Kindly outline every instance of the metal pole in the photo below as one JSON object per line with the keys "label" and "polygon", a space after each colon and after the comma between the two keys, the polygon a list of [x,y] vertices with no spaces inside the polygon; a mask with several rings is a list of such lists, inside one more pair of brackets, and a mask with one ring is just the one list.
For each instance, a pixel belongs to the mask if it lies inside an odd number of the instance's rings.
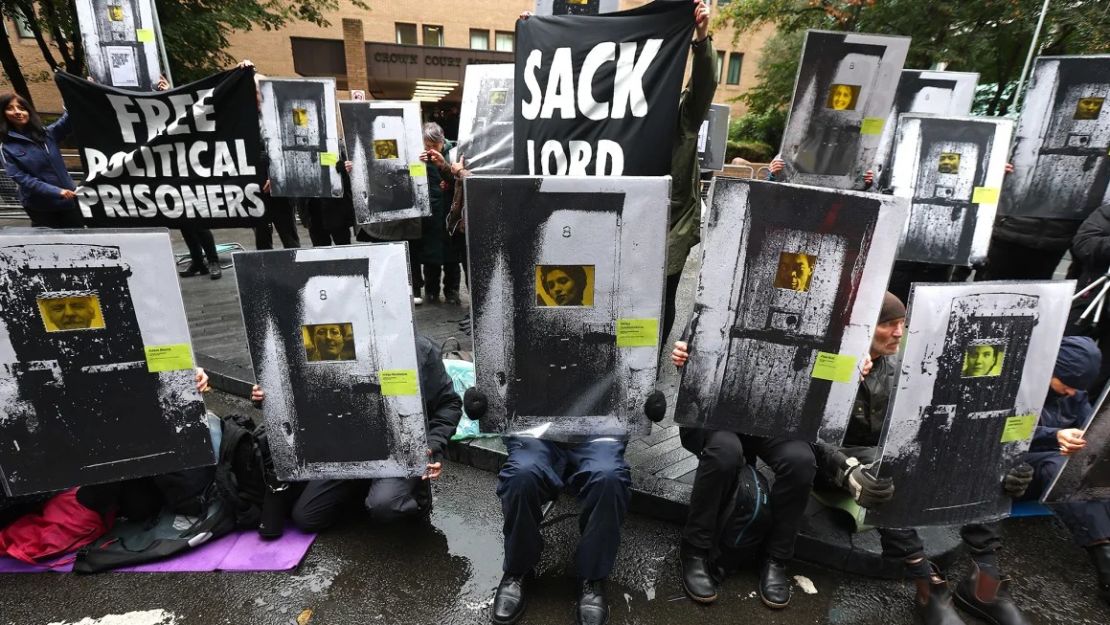
{"label": "metal pole", "polygon": [[159,53],[162,64],[162,71],[167,80],[172,88],[174,84],[162,33],[156,4],[152,0],[151,4],[153,23],[156,36],[156,44],[159,49]]}
{"label": "metal pole", "polygon": [[1035,53],[1038,47],[1039,37],[1049,5],[1050,0],[1044,0],[1042,8],[1034,34],[1020,78],[1018,83],[1012,110],[1018,110],[1022,97],[1022,90],[1030,69],[1031,64]]}

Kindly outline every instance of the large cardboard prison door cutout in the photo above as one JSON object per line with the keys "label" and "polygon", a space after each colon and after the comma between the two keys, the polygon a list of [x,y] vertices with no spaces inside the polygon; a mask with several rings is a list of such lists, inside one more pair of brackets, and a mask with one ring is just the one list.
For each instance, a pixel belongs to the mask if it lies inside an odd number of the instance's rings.
{"label": "large cardboard prison door cutout", "polygon": [[1084,427],[1083,439],[1087,442],[1084,448],[1066,457],[1064,465],[1058,473],[1050,486],[1042,495],[1042,501],[1047,504],[1092,501],[1110,501],[1110,416],[1110,406],[1103,397],[1103,403],[1095,407],[1092,417]]}
{"label": "large cardboard prison door cutout", "polygon": [[363,101],[344,101],[339,103],[346,143],[353,164],[350,179],[353,206],[357,223],[364,224],[427,216],[431,215],[426,164],[419,160],[423,147],[419,104],[415,102]]}
{"label": "large cardboard prison door cutout", "polygon": [[535,0],[535,15],[579,15],[594,16],[619,11],[620,0]]}
{"label": "large cardboard prison door cutout", "polygon": [[900,115],[910,113],[918,113],[946,117],[965,117],[970,116],[979,77],[979,73],[915,70],[906,69],[901,72],[893,104],[884,124],[878,150],[878,189],[891,188],[892,164]]}
{"label": "large cardboard prison door cutout", "polygon": [[723,170],[728,138],[730,106],[721,104],[712,104],[706,118],[699,129],[698,142],[698,154],[699,166],[702,171],[718,171]]}
{"label": "large cardboard prison door cutout", "polygon": [[154,8],[152,0],[77,0],[75,6],[90,75],[100,84],[151,91],[160,76],[158,41],[161,35],[154,23]]}
{"label": "large cardboard prison door cutout", "polygon": [[0,362],[4,370],[0,383],[0,477],[7,495],[52,491],[80,485],[121,480],[212,464],[214,459],[203,402],[196,390],[188,329],[176,280],[169,239],[165,231],[58,231],[45,233],[15,228],[0,234]]}
{"label": "large cardboard prison door cutout", "polygon": [[493,177],[478,176],[466,178],[469,253],[472,278],[477,387],[486,393],[496,430],[508,433],[526,432],[551,440],[576,440],[598,436],[623,436],[644,433],[651,428],[643,417],[643,403],[654,384],[658,353],[669,186],[668,178],[623,178]]}
{"label": "large cardboard prison door cutout", "polygon": [[339,151],[334,78],[310,78],[306,79],[264,79],[260,81],[262,125],[269,165],[269,179],[271,183],[271,195],[276,197],[317,198],[341,197],[343,193],[342,182],[337,167],[340,156]]}
{"label": "large cardboard prison door cutout", "polygon": [[1040,57],[1036,59],[1017,128],[1012,158],[1014,173],[1007,177],[1000,210],[1003,215],[1040,217],[1082,220],[1100,205],[1110,201],[1110,59],[1110,55],[1073,57]]}
{"label": "large cardboard prison door cutout", "polygon": [[1012,502],[1000,486],[1008,469],[1021,462],[1040,414],[1066,320],[1074,282],[988,282],[971,285],[914,285],[911,291],[906,340],[883,435],[880,476],[893,478],[897,490],[893,501],[868,511],[867,522],[884,527],[957,524],[998,518],[1008,513]]}
{"label": "large cardboard prison door cutout", "polygon": [[263,410],[278,478],[288,480],[406,477],[421,475],[426,461],[425,422],[418,377],[405,244],[393,244],[243,253],[233,255],[250,351],[258,383],[267,392]]}
{"label": "large cardboard prison door cutout", "polygon": [[716,181],[709,216],[703,226],[703,260],[690,334],[691,357],[684,369],[674,418],[679,424],[760,435],[840,442],[858,385],[858,361],[867,352],[906,212],[905,198],[823,190],[792,185],[723,179]]}
{"label": "large cardboard prison door cutout", "polygon": [[513,159],[514,65],[509,64],[467,65],[460,112],[459,145],[455,154],[455,162],[461,157],[470,173],[495,174],[506,174],[512,171]]}
{"label": "large cardboard prison door cutout", "polygon": [[901,116],[892,179],[895,195],[913,198],[910,213],[899,254],[899,260],[960,265],[970,265],[985,259],[998,198],[1005,172],[1005,166],[1013,124],[1010,120],[982,118],[943,118],[913,114]]}
{"label": "large cardboard prison door cutout", "polygon": [[787,180],[794,183],[846,189],[861,187],[865,170],[876,169],[875,161],[882,128],[892,105],[895,91],[909,45],[909,38],[848,33],[808,31],[781,150]]}

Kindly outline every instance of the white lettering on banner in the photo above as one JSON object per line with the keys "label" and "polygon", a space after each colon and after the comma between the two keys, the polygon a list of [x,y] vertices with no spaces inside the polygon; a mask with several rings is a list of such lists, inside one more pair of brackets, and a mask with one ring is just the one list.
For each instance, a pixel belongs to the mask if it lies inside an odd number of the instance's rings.
{"label": "white lettering on banner", "polygon": [[[646,117],[649,108],[644,91],[646,73],[662,48],[663,39],[647,39],[637,57],[637,42],[621,42],[618,49],[616,42],[603,42],[596,45],[586,54],[576,83],[571,47],[557,48],[552,56],[545,89],[541,89],[536,73],[543,65],[543,52],[535,48],[527,55],[523,71],[523,77],[527,94],[521,103],[521,114],[526,120],[552,119],[557,110],[561,119],[574,119],[578,113],[595,122],[606,118],[623,119],[628,112],[634,117]],[[594,100],[593,89],[595,76],[602,64],[615,61],[616,65],[611,102]]]}
{"label": "white lettering on banner", "polygon": [[139,141],[135,126],[140,124],[145,130],[145,141],[149,142],[159,135],[166,134],[171,135],[186,134],[192,130],[199,132],[215,132],[214,107],[210,102],[214,89],[201,89],[192,94],[177,94],[167,97],[173,105],[173,113],[168,104],[157,97],[136,97],[114,94],[105,94],[116,114],[122,138],[125,143],[135,143]]}
{"label": "white lettering on banner", "polygon": [[[87,182],[95,182],[102,178],[117,178],[125,172],[130,176],[143,178],[192,177],[256,176],[256,167],[250,164],[244,140],[236,139],[233,146],[225,141],[163,144],[151,146],[138,146],[135,150],[115,153],[108,155],[94,148],[85,148],[85,157],[88,168]],[[207,153],[211,147],[212,167],[201,162],[201,156]]]}
{"label": "white lettering on banner", "polygon": [[547,140],[541,147],[539,157],[539,167],[537,168],[535,140],[526,140],[529,175],[572,175],[620,176],[623,172],[624,162],[623,149],[619,143],[611,140],[598,140],[595,155],[589,142],[577,140],[569,141],[567,150],[558,140]]}
{"label": "white lettering on banner", "polygon": [[235,185],[183,185],[179,187],[167,184],[159,185],[152,194],[150,186],[146,184],[124,185],[120,186],[104,183],[93,186],[81,185],[76,190],[79,208],[84,216],[90,219],[93,215],[93,207],[100,203],[107,218],[165,217],[173,219],[181,217],[215,219],[258,218],[263,216],[265,210],[259,183],[251,183],[243,187]]}

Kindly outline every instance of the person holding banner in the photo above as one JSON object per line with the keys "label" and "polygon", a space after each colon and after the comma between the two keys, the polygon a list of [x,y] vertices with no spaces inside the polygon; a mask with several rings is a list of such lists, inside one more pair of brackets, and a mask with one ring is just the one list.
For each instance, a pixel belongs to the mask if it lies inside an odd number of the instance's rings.
{"label": "person holding banner", "polygon": [[[896,296],[888,292],[884,298],[870,350],[870,358],[863,368],[863,377],[842,447],[819,443],[814,448],[820,470],[819,481],[848,491],[854,502],[864,509],[879,506],[893,499],[896,485],[888,478],[877,478],[871,470],[880,453],[879,444],[899,364],[898,352],[905,330],[906,307]],[[1024,625],[1028,623],[1009,595],[1010,578],[1001,574],[997,553],[1002,546],[997,523],[973,523],[961,527],[961,536],[973,559],[973,572],[956,587],[955,600],[971,615],[997,625]],[[953,604],[953,594],[937,566],[927,559],[921,536],[913,528],[879,528],[883,557],[901,559],[916,589],[914,609],[919,621],[925,625],[959,625],[963,623]],[[1022,497],[1033,477],[1033,469],[1027,464],[1020,464],[1009,471],[1000,487],[1013,498]]]}
{"label": "person holding banner", "polygon": [[[775,479],[770,497],[773,525],[764,542],[763,550],[766,556],[760,568],[759,596],[763,603],[774,610],[787,607],[791,599],[793,582],[787,571],[787,565],[793,559],[795,542],[816,471],[814,454],[809,444],[803,441],[745,435],[727,431],[682,427],[680,433],[683,447],[698,456],[699,460],[691,495],[688,517],[683,531],[680,553],[683,589],[694,601],[708,605],[717,599],[719,581],[714,563],[722,521],[721,516],[737,483],[739,472],[746,460],[746,453],[758,456],[774,471]],[[671,356],[672,363],[680,368],[686,364],[691,346],[684,341],[676,341]]]}
{"label": "person holding banner", "polygon": [[666,279],[666,295],[664,313],[663,338],[668,337],[675,319],[677,292],[684,266],[690,250],[699,240],[701,208],[698,150],[698,138],[701,125],[708,114],[716,90],[715,55],[709,29],[709,9],[703,1],[697,0],[694,8],[695,38],[691,45],[693,62],[689,83],[681,95],[675,141],[672,151],[670,218]]}
{"label": "person holding banner", "polygon": [[18,94],[10,93],[0,97],[0,110],[4,111],[0,123],[0,139],[4,169],[8,176],[16,183],[22,206],[29,216],[33,227],[64,228],[83,228],[82,217],[76,201],[75,184],[67,169],[59,149],[59,144],[71,131],[68,113],[64,113],[58,121],[45,127],[31,103]]}
{"label": "person holding banner", "polygon": [[[1091,419],[1093,410],[1087,390],[1091,388],[1099,374],[1102,355],[1091,337],[1069,336],[1063,339],[1057,358],[1049,391],[1025,459],[1034,469],[1033,483],[1023,499],[1036,500],[1050,487],[1069,456],[1086,447],[1083,429]],[[1110,604],[1110,501],[1086,501],[1053,505],[1053,510],[1071,533],[1075,542],[1086,550],[1096,570],[1101,598]]]}

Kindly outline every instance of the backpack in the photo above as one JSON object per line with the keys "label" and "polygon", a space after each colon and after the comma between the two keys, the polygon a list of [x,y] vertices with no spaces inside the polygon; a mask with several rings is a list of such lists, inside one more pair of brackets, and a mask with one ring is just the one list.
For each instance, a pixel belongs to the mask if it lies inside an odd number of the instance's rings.
{"label": "backpack", "polygon": [[[152,519],[120,523],[100,540],[78,552],[73,570],[80,573],[92,573],[145,563],[174,555],[230,533],[236,529],[257,529],[261,521],[263,501],[269,489],[266,479],[269,455],[263,428],[254,424],[248,417],[233,414],[221,418],[218,465],[158,477],[157,481],[166,503],[160,513]],[[166,485],[192,482],[195,475],[202,470],[213,476],[200,495],[190,495],[189,489],[165,489]]]}
{"label": "backpack", "polygon": [[721,529],[718,542],[720,554],[717,562],[727,571],[735,570],[758,562],[763,542],[773,523],[769,495],[770,491],[767,479],[751,464],[744,464],[739,470],[736,488],[722,513],[718,525]]}

